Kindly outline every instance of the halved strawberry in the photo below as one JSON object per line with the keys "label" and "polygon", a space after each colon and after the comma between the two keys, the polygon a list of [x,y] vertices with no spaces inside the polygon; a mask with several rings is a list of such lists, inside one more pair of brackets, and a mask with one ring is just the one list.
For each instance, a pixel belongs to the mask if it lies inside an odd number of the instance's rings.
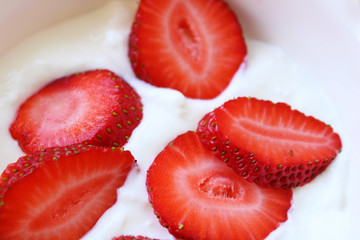
{"label": "halved strawberry", "polygon": [[117,237],[116,237],[111,240],[155,240],[157,239],[152,239],[147,237],[139,236],[124,235]]}
{"label": "halved strawberry", "polygon": [[220,0],[173,0],[169,1],[141,0],[133,25],[129,40],[129,55],[133,69],[137,77],[155,86],[170,88],[180,91],[187,97],[205,99],[213,98],[220,94],[227,86],[243,61],[247,51],[241,28],[236,16],[229,8],[225,2]]}
{"label": "halved strawberry", "polygon": [[148,171],[146,184],[148,189],[149,199],[153,206],[154,210],[162,225],[168,228],[169,232],[177,238],[190,239],[210,239],[215,240],[222,239],[263,239],[283,222],[287,220],[287,213],[291,205],[292,189],[281,189],[263,188],[245,180],[216,158],[212,152],[205,148],[200,139],[195,132],[188,132],[179,136],[164,149],[156,158]]}
{"label": "halved strawberry", "polygon": [[78,239],[90,230],[104,212],[115,203],[117,196],[116,191],[124,182],[134,163],[134,159],[130,152],[117,148],[103,148],[84,145],[74,145],[63,148],[52,148],[36,152],[31,155],[22,157],[15,163],[9,165],[1,175],[0,184],[0,240],[35,239]]}
{"label": "halved strawberry", "polygon": [[16,118],[10,127],[10,131],[14,139],[18,140],[20,146],[24,152],[28,153],[50,147],[71,145],[72,144],[86,142],[90,144],[104,146],[108,147],[113,146],[121,146],[125,144],[130,136],[134,128],[139,124],[142,117],[142,104],[138,95],[133,88],[118,76],[112,72],[107,70],[94,70],[63,77],[56,80],[47,85],[29,98],[20,106]]}
{"label": "halved strawberry", "polygon": [[309,182],[326,169],[341,149],[342,145],[339,135],[329,126],[311,116],[307,116],[296,110],[292,110],[290,106],[284,103],[279,103],[251,98],[240,97],[229,101],[204,117],[199,123],[197,132],[205,146],[212,151],[239,174],[250,181],[269,187],[280,188],[289,188],[303,185]]}

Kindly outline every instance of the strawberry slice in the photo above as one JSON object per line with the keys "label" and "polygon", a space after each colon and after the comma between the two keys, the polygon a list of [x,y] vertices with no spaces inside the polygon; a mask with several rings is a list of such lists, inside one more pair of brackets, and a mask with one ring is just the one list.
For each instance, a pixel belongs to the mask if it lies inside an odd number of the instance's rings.
{"label": "strawberry slice", "polygon": [[106,148],[94,147],[80,144],[62,148],[52,148],[36,152],[30,155],[22,157],[15,163],[10,164],[1,175],[0,186],[0,239],[9,239],[13,240],[28,239],[78,239],[90,230],[104,212],[115,203],[117,196],[116,191],[124,182],[134,163],[134,159],[130,152],[117,148]]}
{"label": "strawberry slice", "polygon": [[278,188],[289,188],[303,185],[311,181],[319,174],[324,171],[336,156],[342,146],[340,137],[330,126],[310,116],[306,116],[297,110],[292,110],[290,106],[284,103],[279,103],[251,98],[240,97],[229,101],[204,117],[199,123],[197,132],[208,149],[210,149],[240,175],[249,180],[264,186]]}
{"label": "strawberry slice", "polygon": [[111,240],[155,240],[157,239],[152,239],[147,237],[139,236],[124,235],[117,237],[116,237]]}
{"label": "strawberry slice", "polygon": [[86,142],[90,144],[109,147],[112,146],[121,146],[125,144],[130,136],[134,128],[139,124],[142,117],[142,104],[138,95],[133,88],[129,86],[126,82],[112,72],[107,70],[93,70],[60,78],[50,83],[26,100],[19,108],[16,118],[12,124],[10,130],[12,137],[18,141],[20,146],[24,152],[28,153],[50,147],[71,145],[72,144]]}
{"label": "strawberry slice", "polygon": [[224,1],[218,0],[175,0],[169,1],[141,0],[129,39],[129,55],[133,69],[137,77],[155,86],[175,89],[181,92],[187,97],[193,98],[208,99],[218,96],[227,86],[243,61],[247,51],[241,28],[236,16]]}
{"label": "strawberry slice", "polygon": [[291,205],[292,189],[281,189],[263,188],[245,180],[216,158],[212,152],[205,148],[200,139],[195,132],[188,132],[179,136],[158,155],[149,169],[146,182],[150,201],[154,207],[154,211],[163,226],[167,227],[171,234],[180,239],[208,239],[217,240],[230,239],[234,240],[241,239],[264,239],[267,235],[278,227],[280,223],[287,220],[287,213]]}

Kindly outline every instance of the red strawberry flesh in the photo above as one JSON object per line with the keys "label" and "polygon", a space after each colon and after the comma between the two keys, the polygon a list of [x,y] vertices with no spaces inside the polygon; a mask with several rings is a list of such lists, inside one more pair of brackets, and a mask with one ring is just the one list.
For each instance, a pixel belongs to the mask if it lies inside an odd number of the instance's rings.
{"label": "red strawberry flesh", "polygon": [[15,163],[9,165],[1,175],[0,190],[0,239],[24,239],[24,235],[29,239],[78,239],[91,229],[103,213],[115,203],[117,196],[116,191],[124,182],[135,161],[130,152],[123,151],[119,148],[104,148],[81,145],[74,145],[70,147],[46,149],[21,158]]}
{"label": "red strawberry flesh", "polygon": [[162,1],[142,0],[137,11],[129,41],[129,55],[135,74],[141,79],[156,86],[176,89],[183,93],[186,97],[206,99],[214,98],[222,92],[227,86],[243,61],[246,54],[246,46],[242,33],[242,29],[235,15],[229,8],[225,2],[218,0],[200,0],[196,1],[186,0]]}
{"label": "red strawberry flesh", "polygon": [[142,117],[142,104],[138,95],[127,83],[118,76],[112,72],[107,70],[93,70],[60,78],[50,83],[29,98],[20,106],[16,118],[10,127],[10,131],[14,139],[18,140],[20,146],[24,152],[28,153],[50,147],[71,145],[72,144],[86,142],[90,144],[109,147],[112,146],[121,146],[125,144],[130,136],[134,128],[139,124]]}
{"label": "red strawberry flesh", "polygon": [[253,98],[239,98],[229,101],[204,117],[199,123],[197,132],[204,144],[236,171],[240,175],[249,180],[268,187],[285,188],[303,185],[313,179],[326,168],[337,155],[342,146],[339,135],[329,126],[311,116],[307,116],[296,110],[292,110],[290,106],[284,103],[274,103]]}
{"label": "red strawberry flesh", "polygon": [[149,169],[146,182],[150,201],[153,205],[155,214],[159,217],[160,223],[168,228],[169,232],[177,238],[192,239],[264,239],[267,235],[278,227],[280,223],[287,220],[287,213],[291,205],[292,191],[280,189],[262,188],[245,180],[239,176],[230,168],[217,159],[212,153],[203,146],[199,137],[192,131],[179,136],[158,155]]}

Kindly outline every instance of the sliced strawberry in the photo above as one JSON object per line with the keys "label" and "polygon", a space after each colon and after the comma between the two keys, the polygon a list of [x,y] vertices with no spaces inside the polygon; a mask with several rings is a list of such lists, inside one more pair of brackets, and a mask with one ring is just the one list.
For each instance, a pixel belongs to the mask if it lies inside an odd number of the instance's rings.
{"label": "sliced strawberry", "polygon": [[150,201],[153,205],[155,213],[163,226],[167,227],[170,233],[177,238],[192,239],[210,239],[215,240],[222,239],[263,239],[283,222],[287,220],[287,213],[291,205],[292,189],[281,189],[263,188],[245,180],[216,158],[212,152],[206,149],[195,132],[188,132],[179,136],[158,155],[149,169],[146,182]]}
{"label": "sliced strawberry", "polygon": [[28,99],[20,106],[16,118],[10,127],[10,131],[14,139],[18,140],[21,148],[27,153],[50,147],[71,145],[72,144],[86,142],[90,144],[110,147],[111,146],[120,146],[124,145],[135,127],[139,124],[142,117],[142,104],[138,95],[133,88],[118,76],[107,70],[93,70],[61,78],[52,82],[43,88]]}
{"label": "sliced strawberry", "polygon": [[125,235],[121,235],[123,236],[116,237],[111,240],[155,240],[157,239],[152,239],[147,237],[139,236],[134,237],[136,236]]}
{"label": "sliced strawberry", "polygon": [[292,110],[290,106],[284,103],[274,103],[267,101],[243,97],[229,101],[204,117],[199,123],[197,132],[208,149],[210,149],[240,175],[249,180],[264,186],[278,188],[289,188],[303,185],[309,182],[326,169],[331,162],[335,159],[342,146],[340,137],[330,126],[310,116],[306,116],[297,110]]}
{"label": "sliced strawberry", "polygon": [[78,239],[90,230],[104,212],[115,203],[117,196],[116,191],[124,182],[134,162],[134,158],[129,151],[123,151],[119,148],[103,148],[84,145],[74,145],[69,147],[46,149],[21,158],[15,163],[9,165],[1,175],[0,186],[0,240],[9,239],[13,240],[28,239]]}
{"label": "sliced strawberry", "polygon": [[133,69],[138,78],[156,86],[175,89],[183,93],[186,97],[208,99],[216,97],[227,87],[233,76],[243,61],[247,51],[241,28],[236,16],[229,8],[225,2],[220,0],[175,0],[169,1],[141,0],[133,25],[129,41],[129,55]]}

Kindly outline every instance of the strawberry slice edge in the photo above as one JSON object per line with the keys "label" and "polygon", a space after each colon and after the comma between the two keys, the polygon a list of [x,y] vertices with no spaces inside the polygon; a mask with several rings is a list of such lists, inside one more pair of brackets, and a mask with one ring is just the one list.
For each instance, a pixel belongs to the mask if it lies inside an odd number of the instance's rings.
{"label": "strawberry slice edge", "polygon": [[111,71],[104,69],[98,69],[70,75],[56,79],[45,86],[28,98],[19,108],[16,116],[9,129],[12,137],[18,141],[19,145],[24,152],[28,153],[50,147],[61,146],[65,146],[78,143],[86,143],[105,147],[122,146],[127,142],[130,137],[133,130],[139,125],[142,118],[142,107],[141,98],[131,86],[120,77]]}
{"label": "strawberry slice edge", "polygon": [[69,239],[78,239],[91,229],[101,215],[115,203],[117,197],[116,189],[124,184],[126,178],[134,163],[134,159],[130,152],[117,148],[105,148],[95,147],[80,144],[62,148],[51,148],[22,157],[15,163],[9,165],[1,175],[0,190],[1,201],[0,206],[0,235],[5,239],[20,239],[24,236],[33,237],[44,237],[44,239],[57,239],[59,234],[63,237]]}
{"label": "strawberry slice edge", "polygon": [[201,99],[210,99],[219,95],[228,85],[235,73],[243,62],[247,53],[245,41],[242,35],[242,29],[235,15],[225,2],[217,0],[189,1],[154,2],[155,1],[141,1],[134,21],[129,39],[129,56],[135,75],[139,78],[155,86],[175,89],[181,92],[187,97]]}
{"label": "strawberry slice edge", "polygon": [[146,182],[150,202],[153,206],[155,214],[163,226],[168,228],[169,232],[177,238],[192,239],[263,239],[283,222],[287,220],[287,213],[291,205],[292,193],[291,189],[284,190],[280,189],[262,188],[257,185],[244,180],[228,167],[220,161],[208,150],[203,145],[195,132],[188,132],[179,136],[173,141],[158,155],[149,169]]}
{"label": "strawberry slice edge", "polygon": [[307,116],[284,103],[275,103],[254,98],[240,97],[229,101],[203,117],[199,122],[197,132],[205,146],[212,151],[220,159],[229,165],[233,170],[246,179],[263,186],[277,188],[290,188],[304,185],[312,180],[327,168],[341,150],[342,146],[340,137],[331,127],[311,116]]}

